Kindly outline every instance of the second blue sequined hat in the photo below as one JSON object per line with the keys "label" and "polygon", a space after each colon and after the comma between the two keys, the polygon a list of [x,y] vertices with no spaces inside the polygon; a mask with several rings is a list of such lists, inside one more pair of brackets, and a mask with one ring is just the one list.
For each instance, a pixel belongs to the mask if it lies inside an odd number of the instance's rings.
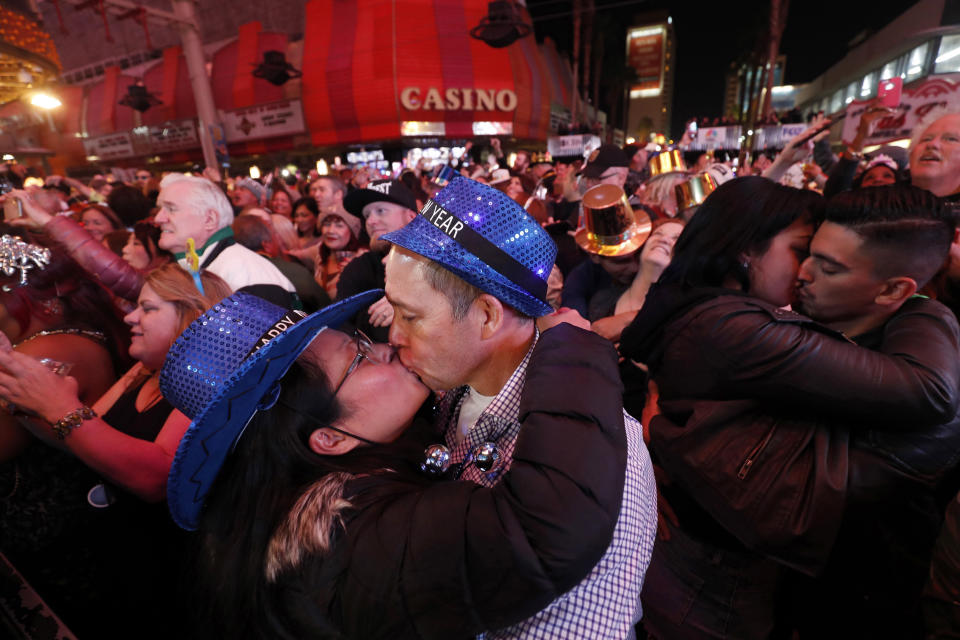
{"label": "second blue sequined hat", "polygon": [[466,178],[457,177],[425,204],[415,219],[401,229],[384,235],[383,239],[436,262],[469,283],[531,317],[539,317],[554,311],[546,301],[547,281],[557,253],[557,247],[546,231],[519,205],[503,192]]}
{"label": "second blue sequined hat", "polygon": [[373,290],[353,296],[310,315],[297,311],[289,311],[250,294],[238,293],[224,299],[191,323],[171,347],[160,375],[160,386],[163,397],[192,420],[178,447],[168,478],[167,499],[171,516],[180,527],[189,530],[197,529],[203,503],[226,457],[255,413],[272,407],[280,393],[280,380],[301,353],[324,327],[336,327],[382,296],[383,290]]}

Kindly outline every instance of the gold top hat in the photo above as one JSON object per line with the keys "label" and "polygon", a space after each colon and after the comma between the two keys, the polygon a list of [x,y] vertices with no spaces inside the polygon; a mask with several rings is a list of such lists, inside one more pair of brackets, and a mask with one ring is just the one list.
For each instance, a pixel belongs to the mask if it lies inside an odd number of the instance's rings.
{"label": "gold top hat", "polygon": [[615,257],[629,254],[640,248],[651,232],[652,224],[648,215],[644,211],[635,212],[631,207],[623,190],[615,185],[601,184],[588,190],[584,195],[582,201],[583,214],[582,218],[584,226],[577,230],[574,237],[577,244],[587,252],[607,257]]}
{"label": "gold top hat", "polygon": [[680,151],[676,149],[668,151],[665,151],[654,156],[649,160],[649,165],[651,176],[655,176],[664,173],[675,171],[686,171],[687,169]]}
{"label": "gold top hat", "polygon": [[697,206],[703,203],[707,196],[715,190],[718,186],[716,181],[709,173],[701,173],[691,177],[686,181],[675,186],[675,190],[677,203],[677,211],[681,212],[691,207]]}

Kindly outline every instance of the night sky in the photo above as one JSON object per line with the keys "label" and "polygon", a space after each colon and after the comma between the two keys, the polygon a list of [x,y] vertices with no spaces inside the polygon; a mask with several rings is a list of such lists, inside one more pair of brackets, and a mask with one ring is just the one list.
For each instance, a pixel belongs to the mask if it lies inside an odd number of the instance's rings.
{"label": "night sky", "polygon": [[[679,131],[689,118],[721,116],[725,74],[731,62],[754,48],[767,22],[770,0],[729,0],[725,3],[640,1],[626,5],[623,0],[596,0],[597,14],[595,32],[606,38],[604,66],[624,66],[626,27],[638,23],[638,16],[647,11],[668,9],[672,17],[677,41],[677,58],[672,124],[673,131]],[[799,84],[812,80],[845,55],[849,42],[862,32],[873,32],[883,27],[914,4],[915,0],[892,0],[867,6],[863,3],[840,0],[792,0],[780,53],[787,54],[786,83]],[[568,0],[526,0],[533,19],[537,38],[553,37],[561,51],[570,52],[572,48],[572,2]],[[610,114],[611,108],[602,97],[600,106]],[[568,15],[554,18],[548,17],[562,12]]]}

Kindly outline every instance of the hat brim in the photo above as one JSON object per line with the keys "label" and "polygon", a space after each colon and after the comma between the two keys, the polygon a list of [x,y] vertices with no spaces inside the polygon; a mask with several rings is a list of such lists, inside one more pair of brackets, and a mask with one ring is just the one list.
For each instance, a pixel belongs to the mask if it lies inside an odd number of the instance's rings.
{"label": "hat brim", "polygon": [[241,364],[230,380],[195,418],[181,440],[168,476],[167,499],[172,518],[180,527],[191,531],[197,528],[204,501],[226,458],[248,423],[258,410],[270,408],[275,401],[280,389],[274,384],[283,377],[301,353],[323,329],[340,325],[383,295],[383,290],[371,290],[346,299],[306,317],[269,342]]}
{"label": "hat brim", "polygon": [[574,233],[574,241],[586,252],[604,257],[618,257],[628,255],[641,248],[652,232],[652,223],[648,214],[643,211],[634,210],[635,221],[627,228],[627,239],[618,244],[612,245],[601,244],[597,240],[597,236],[590,234],[584,226]]}
{"label": "hat brim", "polygon": [[369,204],[376,202],[389,202],[416,211],[417,208],[416,203],[405,202],[399,199],[372,189],[359,189],[348,194],[343,200],[343,205],[344,209],[353,215],[363,220],[363,209]]}
{"label": "hat brim", "polygon": [[[417,215],[413,220],[402,228],[384,235],[382,239],[397,245],[437,263],[467,282],[490,294],[528,316],[536,318],[554,312],[549,304],[525,291],[468,251],[420,215]],[[537,274],[546,278],[550,274]]]}

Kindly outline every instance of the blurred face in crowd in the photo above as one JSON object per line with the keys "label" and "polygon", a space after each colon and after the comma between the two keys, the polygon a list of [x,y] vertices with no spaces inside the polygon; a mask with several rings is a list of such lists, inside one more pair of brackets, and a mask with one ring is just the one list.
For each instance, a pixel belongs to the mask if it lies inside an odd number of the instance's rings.
{"label": "blurred face in crowd", "polygon": [[910,150],[910,164],[911,180],[914,185],[928,190],[940,197],[951,195],[960,191],[960,114],[949,114],[934,121],[920,136]]}
{"label": "blurred face in crowd", "polygon": [[152,177],[150,173],[146,171],[142,170],[138,170],[135,175],[135,179],[138,185],[142,186],[146,184]]}
{"label": "blurred face in crowd", "polygon": [[343,195],[335,186],[331,181],[319,178],[310,185],[310,196],[315,199],[321,211],[337,210],[341,205]]}
{"label": "blurred face in crowd", "polygon": [[609,167],[601,174],[599,178],[594,178],[584,177],[584,183],[587,189],[591,188],[600,184],[611,184],[623,188],[626,182],[629,171],[627,167]]}
{"label": "blurred face in crowd", "polygon": [[302,235],[314,235],[316,230],[316,223],[317,217],[310,209],[303,205],[299,205],[294,213],[293,220],[295,226],[298,232]]}
{"label": "blurred face in crowd", "polygon": [[810,257],[804,261],[798,275],[799,283],[798,301],[803,313],[830,326],[840,324],[862,317],[872,308],[875,299],[884,287],[886,281],[874,274],[874,263],[868,252],[862,251],[863,237],[850,229],[832,222],[824,222],[817,231],[810,246]]}
{"label": "blurred face in crowd", "polygon": [[628,255],[613,257],[608,257],[591,254],[590,258],[604,269],[614,282],[621,284],[628,284],[633,281],[639,269],[639,264],[640,252],[636,251]]}
{"label": "blurred face in crowd", "polygon": [[658,226],[653,230],[642,248],[640,257],[641,263],[655,267],[661,270],[668,266],[672,258],[673,248],[683,229],[683,225],[676,222],[668,222]]}
{"label": "blurred face in crowd", "polygon": [[273,213],[279,214],[289,218],[292,214],[292,203],[286,192],[278,189],[273,195],[270,202],[270,207]]}
{"label": "blurred face in crowd", "polygon": [[114,230],[112,223],[104,214],[97,210],[92,208],[88,208],[81,213],[81,222],[86,230],[99,242],[103,241],[104,236]]}
{"label": "blurred face in crowd", "polygon": [[198,251],[217,229],[218,217],[215,211],[198,211],[194,205],[190,185],[183,182],[176,182],[163,189],[159,194],[157,203],[160,208],[153,221],[161,228],[161,235],[158,244],[160,248],[176,253],[187,251],[187,238],[193,238]]}
{"label": "blurred face in crowd", "polygon": [[416,216],[415,212],[400,205],[390,202],[381,201],[368,204],[362,210],[367,232],[370,238],[370,249],[384,254],[389,248],[390,244],[379,240],[383,235],[401,228],[411,221]]}
{"label": "blurred face in crowd", "polygon": [[125,261],[138,270],[143,270],[147,268],[152,259],[149,251],[138,238],[135,233],[130,233],[127,242],[124,246],[122,252],[122,256]]}
{"label": "blurred face in crowd", "polygon": [[814,230],[813,225],[799,218],[771,240],[766,250],[761,253],[750,253],[745,256],[748,266],[748,274],[750,285],[749,293],[771,304],[782,307],[796,302],[797,285],[797,274],[801,264],[807,257]]}
{"label": "blurred face in crowd", "polygon": [[515,159],[513,167],[515,171],[522,172],[529,166],[530,156],[525,152],[518,152]]}
{"label": "blurred face in crowd", "polygon": [[[323,372],[334,388],[340,385],[336,397],[344,408],[343,415],[334,423],[336,427],[377,443],[387,443],[396,440],[410,423],[420,406],[427,398],[429,391],[402,363],[391,346],[383,344],[359,347],[356,339],[344,333],[326,328],[314,340],[301,357],[316,364]],[[335,441],[343,441],[338,452],[343,453],[363,443],[339,432],[320,429]],[[350,370],[359,353],[364,354],[357,365]],[[323,435],[315,431],[311,438]]]}
{"label": "blurred face in crowd", "polygon": [[351,239],[351,231],[347,224],[339,216],[329,215],[323,219],[321,226],[321,233],[323,240],[323,244],[332,251],[336,251],[344,249],[349,243]]}
{"label": "blurred face in crowd", "polygon": [[647,161],[647,152],[643,149],[638,149],[631,159],[629,169],[638,172],[642,171],[646,167]]}
{"label": "blurred face in crowd", "polygon": [[891,168],[885,165],[877,165],[865,172],[861,181],[861,187],[888,186],[896,183],[896,174]]}
{"label": "blurred face in crowd", "polygon": [[514,176],[515,177],[511,177],[505,191],[506,195],[514,199],[520,197],[524,192],[522,184],[519,178]]}
{"label": "blurred face in crowd", "polygon": [[389,336],[403,364],[418,375],[423,383],[437,391],[448,390],[463,384],[467,384],[483,359],[485,351],[479,330],[475,330],[476,318],[471,315],[476,304],[461,321],[455,320],[449,300],[429,284],[422,271],[426,258],[394,246],[386,260],[386,295],[394,310]]}
{"label": "blurred face in crowd", "polygon": [[140,361],[149,368],[158,369],[163,366],[167,353],[176,337],[179,324],[179,318],[175,305],[160,298],[149,284],[144,284],[139,295],[137,307],[123,319],[131,328],[130,356]]}
{"label": "blurred face in crowd", "polygon": [[245,208],[258,206],[258,200],[255,194],[248,189],[240,187],[235,189],[231,194],[231,198],[233,205],[239,208]]}

